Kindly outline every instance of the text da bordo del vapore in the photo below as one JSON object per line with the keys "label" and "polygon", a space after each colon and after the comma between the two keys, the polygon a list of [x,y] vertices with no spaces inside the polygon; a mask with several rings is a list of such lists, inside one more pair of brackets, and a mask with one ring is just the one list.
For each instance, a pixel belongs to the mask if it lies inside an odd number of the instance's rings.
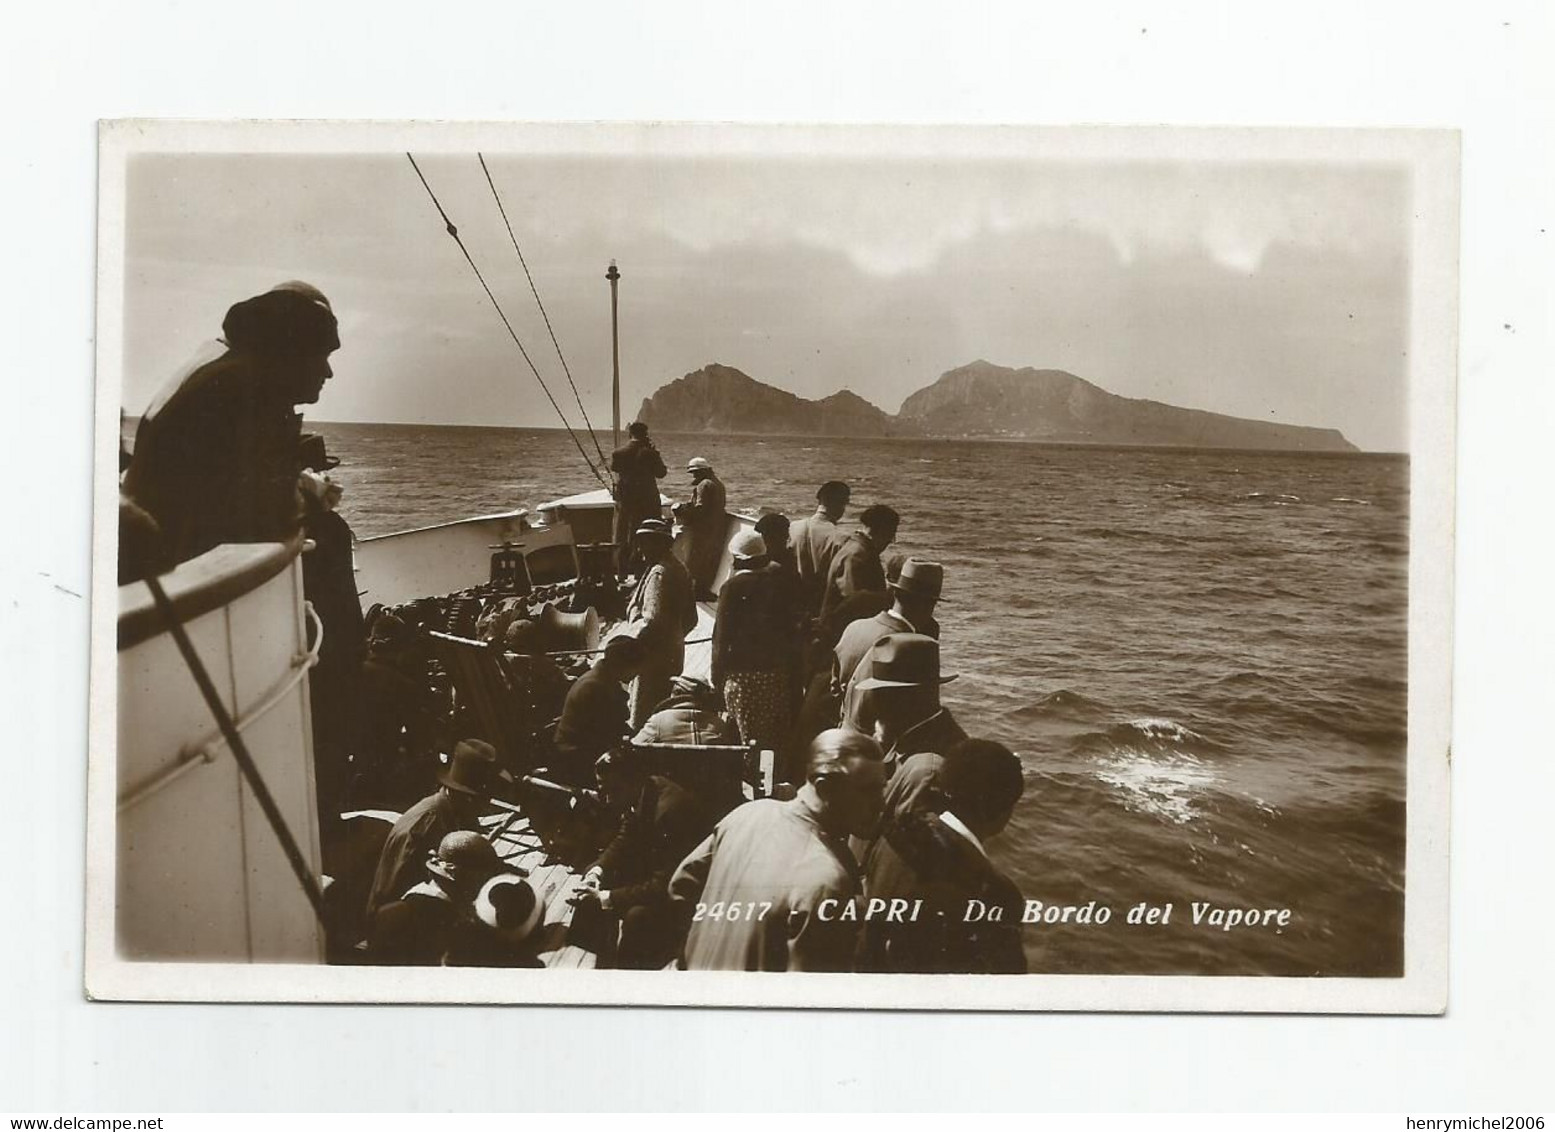
{"label": "text da bordo del vapore", "polygon": [[[1175,901],[1156,904],[1146,901],[1137,903],[1120,915],[1110,906],[1094,900],[1081,904],[1053,904],[1030,898],[1016,909],[968,898],[963,915],[965,922],[1008,922],[1018,911],[1020,924],[1039,926],[1104,926],[1114,923],[1144,927],[1180,924],[1227,932],[1239,929],[1265,929],[1280,932],[1292,922],[1293,912],[1288,908],[1225,906],[1194,900],[1181,910]],[[925,915],[945,915],[943,911],[929,911],[922,900],[824,900],[816,911],[821,920],[913,922]]]}

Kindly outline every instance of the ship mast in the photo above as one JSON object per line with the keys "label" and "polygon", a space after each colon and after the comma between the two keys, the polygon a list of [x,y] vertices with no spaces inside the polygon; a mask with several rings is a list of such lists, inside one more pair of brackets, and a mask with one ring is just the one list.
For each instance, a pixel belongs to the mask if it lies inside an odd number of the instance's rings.
{"label": "ship mast", "polygon": [[617,305],[618,283],[620,276],[615,260],[611,259],[606,275],[611,291],[613,381],[612,386],[612,437],[613,447],[619,447],[620,415],[620,380]]}

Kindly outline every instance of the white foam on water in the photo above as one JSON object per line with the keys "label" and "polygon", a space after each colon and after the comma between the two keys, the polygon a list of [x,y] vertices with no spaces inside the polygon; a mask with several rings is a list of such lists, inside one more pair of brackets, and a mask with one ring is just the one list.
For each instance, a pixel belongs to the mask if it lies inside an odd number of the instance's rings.
{"label": "white foam on water", "polygon": [[1192,740],[1203,740],[1204,736],[1169,718],[1163,717],[1143,717],[1129,720],[1126,725],[1148,737],[1167,739],[1180,743]]}
{"label": "white foam on water", "polygon": [[1201,796],[1218,784],[1219,778],[1214,771],[1192,755],[1178,754],[1163,755],[1123,746],[1099,762],[1098,779],[1122,793],[1125,806],[1132,810],[1153,815],[1179,825],[1188,824],[1200,816],[1198,803]]}

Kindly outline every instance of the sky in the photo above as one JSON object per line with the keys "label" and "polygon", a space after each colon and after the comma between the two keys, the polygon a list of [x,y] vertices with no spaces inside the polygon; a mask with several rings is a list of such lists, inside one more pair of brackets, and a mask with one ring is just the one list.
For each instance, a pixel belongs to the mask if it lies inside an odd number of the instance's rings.
{"label": "sky", "polygon": [[[850,389],[888,411],[948,370],[981,358],[1004,366],[1066,369],[1117,394],[1266,420],[1337,428],[1363,449],[1407,449],[1410,189],[1408,169],[1386,163],[1072,160],[975,157],[644,153],[622,150],[587,154],[486,154],[493,179],[592,423],[609,433],[611,350],[608,262],[619,261],[623,425],[658,386],[716,361],[807,398]],[[126,169],[124,403],[132,415],[219,330],[227,306],[289,278],[309,281],[328,293],[342,325],[334,378],[309,414],[315,420],[553,426],[559,422],[403,153],[367,154],[135,154]],[[417,159],[548,386],[576,426],[581,416],[475,153],[436,153]]]}

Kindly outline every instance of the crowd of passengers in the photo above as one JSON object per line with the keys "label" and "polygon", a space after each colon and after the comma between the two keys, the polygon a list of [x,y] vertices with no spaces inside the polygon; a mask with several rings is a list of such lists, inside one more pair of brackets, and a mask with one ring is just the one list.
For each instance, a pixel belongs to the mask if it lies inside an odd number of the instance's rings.
{"label": "crowd of passengers", "polygon": [[[724,484],[707,458],[688,461],[689,497],[663,519],[659,485],[668,468],[641,421],[612,455],[619,573],[634,579],[623,621],[590,668],[567,686],[544,772],[590,803],[593,857],[568,895],[572,925],[589,924],[599,962],[627,968],[1023,973],[1020,892],[989,858],[986,844],[1005,828],[1025,788],[1020,759],[997,741],[970,737],[943,704],[937,608],[946,580],[940,563],[890,553],[901,519],[891,507],[873,503],[843,525],[852,494],[839,480],[820,485],[815,513],[794,521],[768,510],[750,530],[730,520]],[[340,340],[330,302],[311,285],[291,282],[231,307],[219,342],[158,394],[141,419],[121,490],[120,582],[161,573],[221,543],[286,540],[301,528],[314,545],[304,557],[304,588],[326,630],[311,680],[321,813],[338,813],[350,767],[414,745],[415,706],[428,696],[417,629],[389,612],[365,624],[351,568],[352,534],[336,509],[342,493],[320,438],[303,434],[297,407],[317,400]],[[455,742],[433,790],[401,813],[380,849],[360,917],[350,916],[355,958],[383,964],[533,966],[577,935],[556,938],[548,888],[502,860],[488,832],[516,785],[490,744],[469,737]],[[667,774],[644,756],[655,745],[752,745],[776,753],[774,797],[749,801],[723,777]],[[709,683],[686,673],[686,639],[698,623],[698,602],[716,601]],[[733,569],[714,592],[726,551]],[[685,534],[685,560],[675,554],[677,527]]]}

